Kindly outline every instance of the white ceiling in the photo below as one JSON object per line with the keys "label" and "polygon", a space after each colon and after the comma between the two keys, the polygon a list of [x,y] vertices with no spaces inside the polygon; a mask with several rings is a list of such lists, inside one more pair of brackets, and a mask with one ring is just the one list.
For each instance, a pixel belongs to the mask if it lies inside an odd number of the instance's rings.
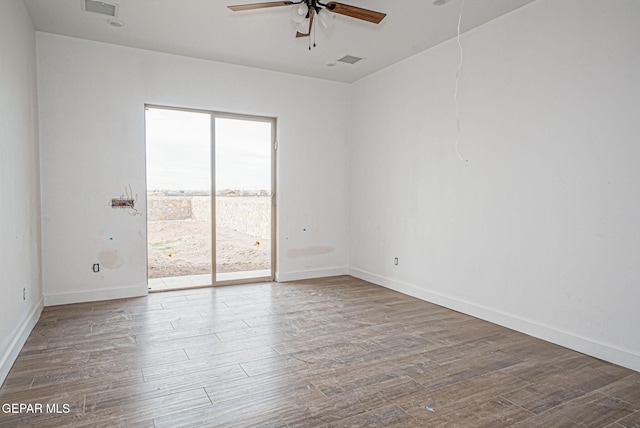
{"label": "white ceiling", "polygon": [[[81,0],[25,0],[36,30],[102,42],[272,70],[344,82],[352,82],[383,68],[456,36],[459,12],[463,0],[452,0],[442,6],[434,6],[432,0],[341,0],[342,3],[386,13],[386,18],[378,25],[339,15],[329,30],[318,24],[315,33],[317,47],[308,50],[309,38],[295,38],[296,28],[290,17],[290,6],[239,12],[229,11],[227,5],[254,3],[250,0],[103,0],[120,6],[117,19],[124,23],[124,27],[116,28],[108,24],[106,15],[82,11]],[[535,0],[467,0],[464,4],[461,31],[465,32]],[[340,63],[332,68],[326,65],[347,54],[366,58],[354,65]]]}

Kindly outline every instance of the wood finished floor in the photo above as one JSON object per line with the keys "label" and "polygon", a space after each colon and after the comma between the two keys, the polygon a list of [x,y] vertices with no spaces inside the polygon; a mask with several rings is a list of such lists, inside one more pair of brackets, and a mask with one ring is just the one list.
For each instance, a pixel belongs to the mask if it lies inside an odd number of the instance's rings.
{"label": "wood finished floor", "polygon": [[489,323],[346,276],[282,284],[271,283],[158,293],[142,298],[46,308],[0,391],[0,404],[14,403],[70,405],[69,414],[0,414],[0,427],[296,427],[640,427],[640,374]]}

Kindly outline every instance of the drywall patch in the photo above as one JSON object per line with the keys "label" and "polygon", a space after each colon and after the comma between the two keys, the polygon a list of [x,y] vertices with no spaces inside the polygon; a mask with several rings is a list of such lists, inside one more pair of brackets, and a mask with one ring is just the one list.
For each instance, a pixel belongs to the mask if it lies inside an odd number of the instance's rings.
{"label": "drywall patch", "polygon": [[334,247],[326,246],[316,246],[314,247],[300,248],[287,250],[286,257],[293,259],[300,257],[308,257],[317,256],[334,252]]}
{"label": "drywall patch", "polygon": [[122,264],[118,254],[118,251],[114,249],[106,249],[101,251],[99,255],[99,262],[101,266],[105,268],[114,269],[120,267]]}

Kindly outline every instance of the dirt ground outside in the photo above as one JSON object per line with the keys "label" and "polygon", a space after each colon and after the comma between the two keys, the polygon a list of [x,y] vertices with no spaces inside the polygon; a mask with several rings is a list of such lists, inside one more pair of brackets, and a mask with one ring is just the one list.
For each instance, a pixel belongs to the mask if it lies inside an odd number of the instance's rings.
{"label": "dirt ground outside", "polygon": [[[149,264],[148,268],[149,278],[161,278],[211,273],[212,254],[211,247],[211,226],[208,222],[188,219],[180,220],[148,221],[148,256]],[[216,269],[218,273],[261,270],[270,268],[271,260],[271,241],[248,235],[231,229],[219,227],[217,231],[217,256]]]}

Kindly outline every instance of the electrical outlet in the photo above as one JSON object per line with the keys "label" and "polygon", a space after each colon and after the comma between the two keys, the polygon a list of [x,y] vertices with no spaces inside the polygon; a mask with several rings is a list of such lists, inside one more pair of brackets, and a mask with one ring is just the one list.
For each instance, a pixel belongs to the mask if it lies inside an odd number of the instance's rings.
{"label": "electrical outlet", "polygon": [[23,301],[26,300],[26,288],[23,288]]}
{"label": "electrical outlet", "polygon": [[398,265],[398,257],[395,257],[394,260],[394,265],[398,266],[396,265]]}

